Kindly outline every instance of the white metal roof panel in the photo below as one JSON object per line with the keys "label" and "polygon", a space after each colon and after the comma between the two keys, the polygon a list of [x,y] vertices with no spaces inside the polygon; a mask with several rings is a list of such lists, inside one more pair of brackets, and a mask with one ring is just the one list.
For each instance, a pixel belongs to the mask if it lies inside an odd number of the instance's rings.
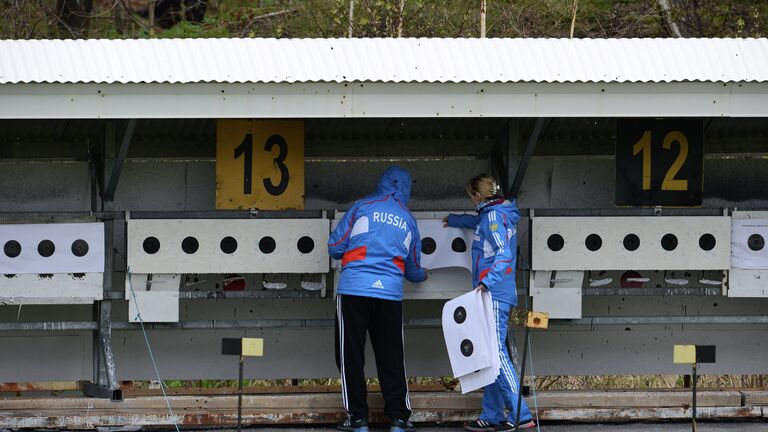
{"label": "white metal roof panel", "polygon": [[585,82],[768,82],[768,39],[414,39],[155,39],[131,40],[0,40],[0,83],[199,83],[396,82],[549,82],[562,83]]}

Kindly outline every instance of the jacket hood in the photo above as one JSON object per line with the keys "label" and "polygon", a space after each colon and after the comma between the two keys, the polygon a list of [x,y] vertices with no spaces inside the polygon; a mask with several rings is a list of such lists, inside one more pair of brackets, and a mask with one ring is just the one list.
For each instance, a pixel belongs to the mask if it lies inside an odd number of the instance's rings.
{"label": "jacket hood", "polygon": [[395,194],[396,197],[400,199],[403,205],[407,205],[411,194],[411,190],[412,178],[408,171],[398,166],[391,166],[382,175],[378,183],[376,191],[376,195],[380,195]]}
{"label": "jacket hood", "polygon": [[492,210],[504,213],[512,223],[516,223],[519,220],[520,214],[516,204],[516,200],[509,200],[497,199],[499,200],[487,201],[477,209],[479,213],[482,213]]}

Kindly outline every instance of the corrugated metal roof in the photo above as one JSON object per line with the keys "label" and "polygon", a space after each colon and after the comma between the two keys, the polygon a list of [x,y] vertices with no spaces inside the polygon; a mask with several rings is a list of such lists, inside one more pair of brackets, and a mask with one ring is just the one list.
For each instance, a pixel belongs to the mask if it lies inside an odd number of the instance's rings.
{"label": "corrugated metal roof", "polygon": [[0,83],[214,83],[383,82],[678,82],[693,81],[716,82],[768,82],[768,38],[755,39],[165,39],[141,40],[0,40]]}

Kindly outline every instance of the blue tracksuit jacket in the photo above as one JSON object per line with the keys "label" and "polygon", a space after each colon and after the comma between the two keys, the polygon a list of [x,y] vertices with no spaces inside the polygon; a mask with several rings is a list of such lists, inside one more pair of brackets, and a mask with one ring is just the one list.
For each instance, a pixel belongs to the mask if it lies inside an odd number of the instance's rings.
{"label": "blue tracksuit jacket", "polygon": [[475,229],[472,248],[473,287],[481,283],[487,287],[491,293],[493,299],[513,306],[517,304],[515,272],[516,267],[517,225],[519,214],[515,201],[505,201],[501,199],[486,201],[478,206],[478,215],[448,215],[448,226]]}
{"label": "blue tracksuit jacket", "polygon": [[338,294],[361,296],[400,301],[402,297],[403,275],[411,282],[420,282],[426,279],[426,271],[420,266],[421,252],[421,240],[416,222],[407,207],[412,183],[410,174],[401,167],[389,167],[382,176],[375,193],[355,203],[345,214],[331,235],[328,244],[330,257],[342,260],[342,270],[337,290]]}

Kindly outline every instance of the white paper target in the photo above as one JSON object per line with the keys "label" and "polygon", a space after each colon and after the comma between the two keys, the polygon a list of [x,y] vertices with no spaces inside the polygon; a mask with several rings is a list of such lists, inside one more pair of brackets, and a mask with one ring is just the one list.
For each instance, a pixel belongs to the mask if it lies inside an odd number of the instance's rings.
{"label": "white paper target", "polygon": [[472,238],[473,232],[470,230],[443,226],[442,220],[418,220],[417,222],[422,243],[422,250],[421,265],[426,268],[432,269],[454,267],[462,267],[471,271],[472,266],[471,255]]}
{"label": "white paper target", "polygon": [[459,377],[462,393],[465,394],[495,382],[500,372],[501,365],[499,354],[499,348],[495,324],[495,318],[493,312],[492,296],[488,292],[483,292],[482,296],[486,322],[485,328],[487,339],[489,342],[488,349],[492,364],[488,367]]}
{"label": "white paper target", "polygon": [[70,273],[102,273],[104,269],[104,223],[53,223],[51,224],[16,224],[0,225],[0,274],[47,274]]}
{"label": "white paper target", "polygon": [[768,219],[736,218],[732,218],[732,225],[731,250],[731,267],[738,269],[768,269],[768,248],[766,244],[768,240]]}
{"label": "white paper target", "polygon": [[488,324],[486,308],[483,303],[483,295],[491,296],[488,294],[481,294],[474,290],[447,302],[444,306],[442,312],[442,320],[444,337],[454,377],[460,377],[477,371],[492,366],[492,355],[490,355],[490,342],[488,338]]}

